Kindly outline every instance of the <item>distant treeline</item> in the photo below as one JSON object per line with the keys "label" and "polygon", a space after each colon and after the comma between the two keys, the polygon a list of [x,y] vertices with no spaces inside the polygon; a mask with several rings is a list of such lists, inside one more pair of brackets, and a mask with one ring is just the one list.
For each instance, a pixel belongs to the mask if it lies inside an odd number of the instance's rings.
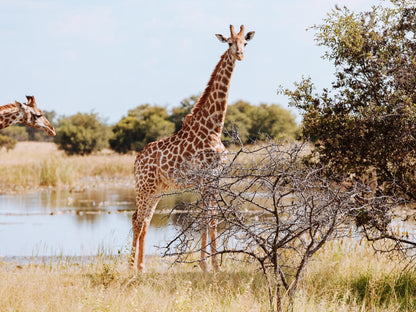
{"label": "distant treeline", "polygon": [[[17,141],[53,141],[69,155],[76,154],[85,155],[108,147],[117,152],[122,153],[133,151],[139,151],[148,143],[171,135],[180,129],[185,116],[190,113],[199,98],[197,95],[185,99],[176,107],[169,111],[164,107],[150,104],[142,104],[130,110],[114,125],[108,125],[101,119],[97,113],[78,113],[74,115],[58,117],[56,111],[45,111],[45,115],[55,128],[57,133],[56,137],[50,137],[41,131],[21,125],[13,126],[0,131],[0,147],[13,148]],[[250,144],[257,141],[272,138],[297,138],[299,129],[295,120],[295,116],[289,111],[276,104],[265,104],[253,105],[244,101],[238,101],[228,106],[224,129],[223,140],[226,145],[232,137],[238,135],[244,144]]]}

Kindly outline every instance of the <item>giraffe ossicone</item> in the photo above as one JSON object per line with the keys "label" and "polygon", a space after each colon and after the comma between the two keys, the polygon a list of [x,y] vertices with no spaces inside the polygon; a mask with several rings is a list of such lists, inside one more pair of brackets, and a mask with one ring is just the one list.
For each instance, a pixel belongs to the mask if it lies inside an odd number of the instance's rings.
{"label": "giraffe ossicone", "polygon": [[[204,92],[190,114],[186,116],[181,129],[172,136],[150,143],[137,155],[134,166],[136,197],[136,209],[132,217],[133,235],[131,258],[131,264],[136,266],[140,271],[144,271],[145,265],[145,239],[153,214],[162,194],[170,187],[175,186],[175,175],[183,169],[183,164],[191,160],[194,165],[213,168],[223,156],[226,150],[221,140],[221,133],[224,125],[229,87],[236,60],[242,61],[244,54],[244,50],[246,43],[254,37],[254,31],[244,34],[244,26],[242,25],[238,34],[230,24],[230,38],[216,33],[217,38],[222,42],[228,43],[229,47],[221,57],[213,72]],[[216,256],[217,248],[216,236],[217,234],[216,223],[214,218],[201,233],[201,260],[200,265],[203,270],[207,270],[206,258],[210,255],[214,269],[220,268]],[[211,248],[211,254],[206,250],[209,244]],[[208,244],[208,231],[212,242]]]}
{"label": "giraffe ossicone", "polygon": [[49,135],[53,136],[57,134],[56,133],[54,128],[47,119],[42,112],[37,106],[34,96],[26,96],[27,100],[27,103],[21,103],[17,101],[6,105],[0,106],[0,130],[14,124],[21,123],[34,128],[40,129],[44,131]]}

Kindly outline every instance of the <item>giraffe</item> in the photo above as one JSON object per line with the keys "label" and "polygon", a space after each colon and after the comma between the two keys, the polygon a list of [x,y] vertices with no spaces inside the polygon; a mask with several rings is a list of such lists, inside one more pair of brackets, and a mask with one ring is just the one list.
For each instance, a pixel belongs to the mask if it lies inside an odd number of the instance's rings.
{"label": "giraffe", "polygon": [[34,96],[26,96],[28,102],[26,104],[15,101],[15,103],[11,103],[6,105],[0,106],[0,130],[14,124],[21,123],[31,127],[44,130],[47,134],[52,136],[57,135],[53,127],[46,118],[41,110],[37,106]]}
{"label": "giraffe", "polygon": [[[226,150],[221,141],[221,134],[223,127],[226,113],[228,93],[231,77],[236,60],[242,61],[244,54],[244,48],[248,41],[252,39],[255,33],[254,31],[244,34],[244,28],[242,24],[238,34],[230,24],[231,37],[227,38],[220,34],[215,35],[222,42],[228,43],[229,47],[221,57],[213,72],[204,92],[192,110],[190,114],[185,117],[181,129],[172,136],[150,143],[137,155],[134,166],[136,198],[136,209],[132,217],[133,237],[130,265],[135,265],[140,272],[145,270],[145,238],[154,212],[160,197],[166,189],[175,185],[175,175],[182,170],[184,162],[191,161],[196,165],[206,168],[207,166],[214,167],[216,162],[223,157]],[[206,264],[208,241],[207,236],[209,231],[212,255],[211,259],[213,268],[218,271],[219,266],[215,255],[216,251],[216,222],[212,220],[205,230],[201,234],[201,258],[200,267],[204,272],[208,269]]]}

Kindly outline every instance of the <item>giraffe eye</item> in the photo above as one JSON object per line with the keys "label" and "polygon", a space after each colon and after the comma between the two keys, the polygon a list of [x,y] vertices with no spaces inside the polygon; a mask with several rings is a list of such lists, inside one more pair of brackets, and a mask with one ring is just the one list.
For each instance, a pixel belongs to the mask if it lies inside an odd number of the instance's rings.
{"label": "giraffe eye", "polygon": [[39,118],[43,116],[40,114],[35,114],[35,116],[34,114],[35,118]]}

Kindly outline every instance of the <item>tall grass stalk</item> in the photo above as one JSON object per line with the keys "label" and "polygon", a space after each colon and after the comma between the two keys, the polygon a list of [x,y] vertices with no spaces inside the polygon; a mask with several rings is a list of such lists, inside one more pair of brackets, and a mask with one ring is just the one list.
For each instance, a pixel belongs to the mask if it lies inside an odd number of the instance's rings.
{"label": "tall grass stalk", "polygon": [[53,143],[25,142],[19,142],[14,150],[10,151],[0,150],[0,193],[15,191],[22,191],[30,189],[36,189],[40,187],[72,186],[83,183],[91,185],[91,181],[97,181],[103,183],[106,181],[122,180],[133,181],[133,171],[134,155],[120,155],[109,151],[89,156],[74,156],[70,157],[59,151]]}

